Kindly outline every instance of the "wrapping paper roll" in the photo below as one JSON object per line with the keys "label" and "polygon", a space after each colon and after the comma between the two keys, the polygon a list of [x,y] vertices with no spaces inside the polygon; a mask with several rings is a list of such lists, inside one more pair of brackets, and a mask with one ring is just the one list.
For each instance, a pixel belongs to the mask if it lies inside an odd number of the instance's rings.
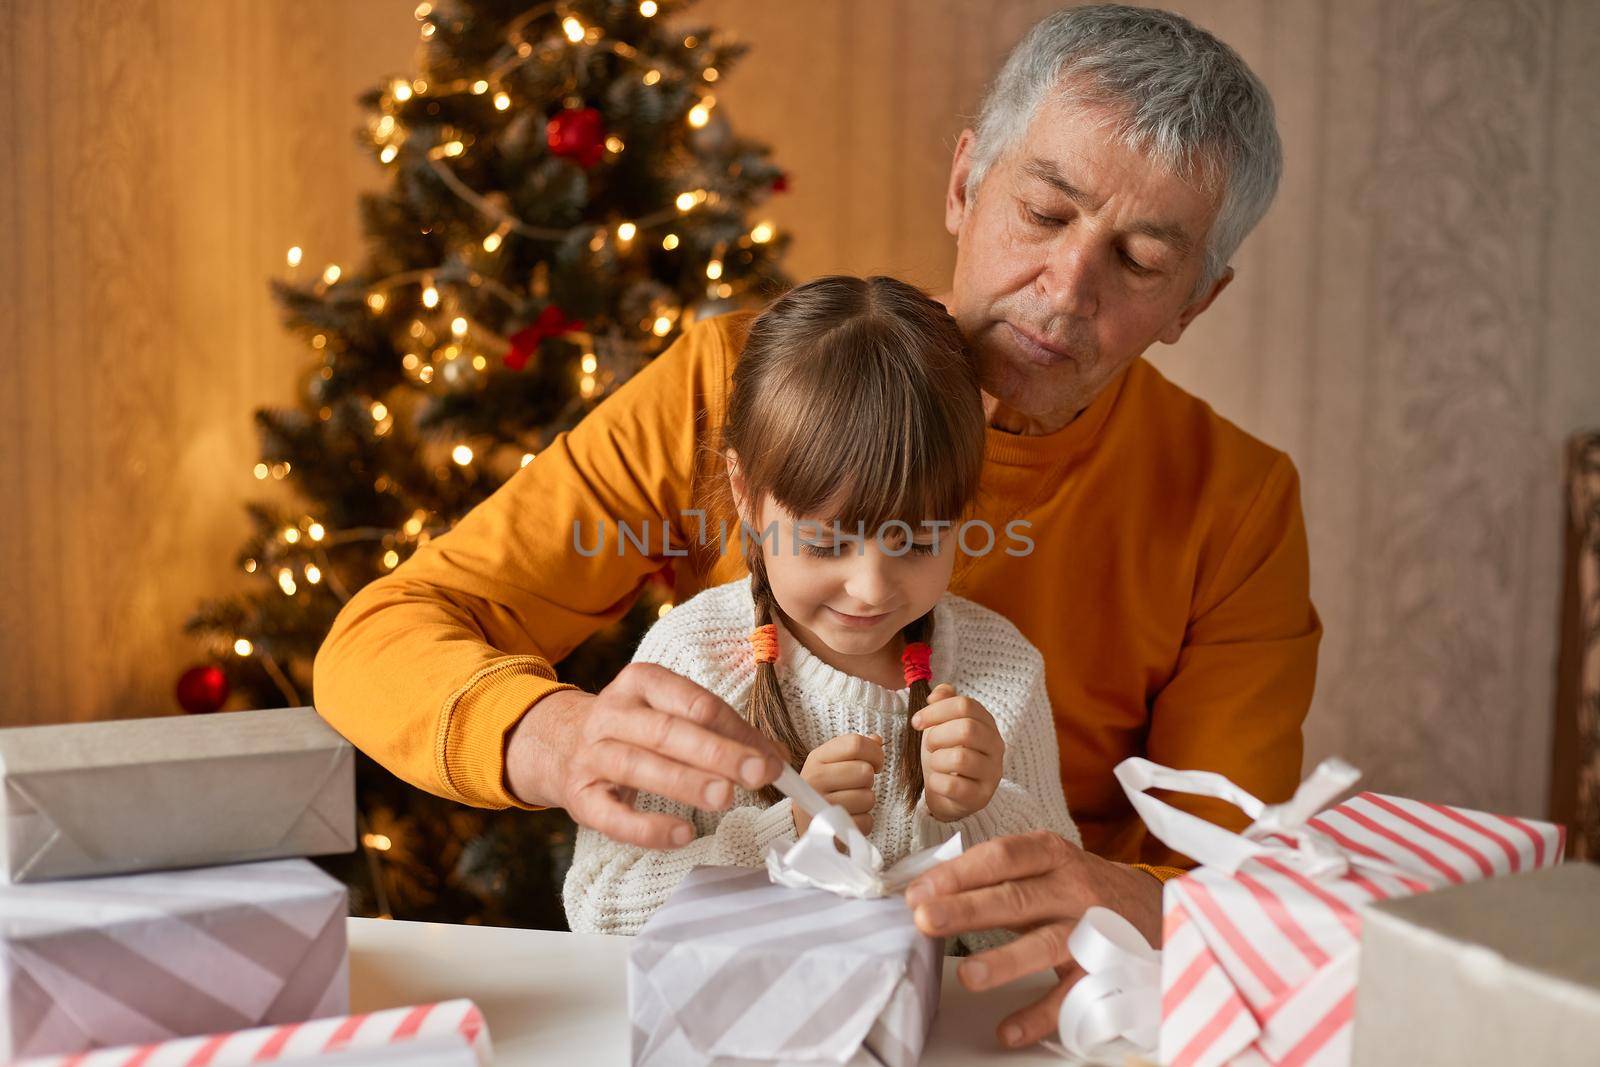
{"label": "wrapping paper roll", "polygon": [[45,1057],[20,1061],[11,1067],[214,1067],[237,1067],[263,1063],[320,1065],[346,1067],[368,1063],[462,1063],[485,1067],[492,1062],[491,1042],[481,1010],[469,999],[461,999],[279,1026],[270,1026],[174,1040],[151,1045],[110,1048],[68,1056]]}

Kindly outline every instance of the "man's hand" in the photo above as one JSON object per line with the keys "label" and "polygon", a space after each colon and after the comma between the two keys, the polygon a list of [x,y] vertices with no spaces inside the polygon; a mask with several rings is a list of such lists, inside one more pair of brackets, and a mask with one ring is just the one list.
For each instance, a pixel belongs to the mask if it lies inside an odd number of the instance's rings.
{"label": "man's hand", "polygon": [[[812,751],[807,757],[800,775],[830,803],[846,808],[863,835],[870,833],[873,825],[872,812],[875,804],[874,779],[885,761],[881,735],[864,735],[851,733],[836,736]],[[791,808],[797,837],[805,833],[811,817],[797,806]]]}
{"label": "man's hand", "polygon": [[996,928],[1014,929],[1022,935],[1011,943],[967,958],[958,966],[958,977],[969,990],[985,990],[1052,967],[1060,980],[1044,998],[1001,1021],[996,1033],[1007,1048],[1030,1044],[1056,1031],[1060,1006],[1069,989],[1084,973],[1072,958],[1066,944],[1078,918],[1092,905],[1106,906],[1127,917],[1155,948],[1161,945],[1161,883],[1147,872],[1095,856],[1052,832],[1040,831],[989,840],[922,875],[909,886],[905,895],[919,929],[933,937]]}
{"label": "man's hand", "polygon": [[783,768],[773,745],[714,693],[656,663],[630,663],[597,695],[563,689],[537,702],[515,727],[506,752],[508,788],[528,802],[563,806],[576,821],[620,842],[654,848],[680,847],[694,839],[695,829],[689,822],[661,813],[635,811],[632,801],[641,789],[703,810],[722,810],[731,804],[736,782],[754,791],[774,781]]}
{"label": "man's hand", "polygon": [[912,719],[913,727],[922,731],[921,747],[925,800],[929,813],[940,822],[954,822],[982,810],[993,796],[1002,777],[1005,743],[991,714],[974,698],[957,696],[953,686],[942,683],[929,693],[928,703]]}

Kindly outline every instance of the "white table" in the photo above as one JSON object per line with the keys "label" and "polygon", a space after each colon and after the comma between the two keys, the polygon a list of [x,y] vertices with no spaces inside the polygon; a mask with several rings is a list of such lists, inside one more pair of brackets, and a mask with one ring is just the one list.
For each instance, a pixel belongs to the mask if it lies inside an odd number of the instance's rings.
{"label": "white table", "polygon": [[[461,997],[471,997],[485,1013],[498,1067],[593,1065],[625,1067],[629,1062],[625,967],[628,937],[429,923],[353,918],[348,920],[352,1012],[361,1012]],[[1014,1051],[1001,1049],[993,1033],[1002,1017],[1038,997],[1051,983],[1041,975],[1000,990],[977,994],[966,991],[955,977],[955,959],[945,959],[941,1006],[921,1064],[932,1067],[1002,1064],[1011,1067],[1062,1067],[1064,1061],[1039,1048]]]}

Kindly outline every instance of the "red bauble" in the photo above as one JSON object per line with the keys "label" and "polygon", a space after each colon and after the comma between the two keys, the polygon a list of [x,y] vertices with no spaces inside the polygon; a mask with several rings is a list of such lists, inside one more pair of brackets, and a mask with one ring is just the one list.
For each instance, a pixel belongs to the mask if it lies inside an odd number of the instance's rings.
{"label": "red bauble", "polygon": [[583,321],[568,319],[559,307],[552,304],[544,308],[534,323],[512,334],[509,338],[510,347],[504,358],[505,365],[515,371],[523,370],[546,338],[560,336],[567,333],[584,331],[585,326]]}
{"label": "red bauble", "polygon": [[230,686],[226,674],[220,667],[213,665],[194,666],[186,671],[178,679],[175,690],[177,701],[186,713],[201,714],[215,712],[221,708],[229,696]]}
{"label": "red bauble", "polygon": [[556,155],[572,159],[586,169],[595,165],[604,154],[606,134],[600,112],[593,108],[564,109],[547,122],[547,140],[550,151]]}
{"label": "red bauble", "polygon": [[789,187],[789,178],[787,174],[780,172],[771,184],[770,188],[773,193],[784,193],[788,191]]}

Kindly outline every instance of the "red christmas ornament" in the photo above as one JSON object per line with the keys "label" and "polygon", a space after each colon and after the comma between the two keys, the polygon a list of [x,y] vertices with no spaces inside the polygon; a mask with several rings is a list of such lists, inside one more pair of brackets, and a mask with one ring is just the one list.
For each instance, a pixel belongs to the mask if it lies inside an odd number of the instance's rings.
{"label": "red christmas ornament", "polygon": [[586,169],[594,166],[604,154],[605,130],[600,112],[593,108],[564,109],[547,122],[547,141],[552,154],[572,159]]}
{"label": "red christmas ornament", "polygon": [[789,179],[787,173],[780,172],[771,185],[771,191],[775,193],[783,193],[789,191]]}
{"label": "red christmas ornament", "polygon": [[515,371],[523,370],[545,339],[585,329],[583,321],[568,319],[559,307],[551,303],[543,309],[534,323],[510,336],[510,349],[503,358],[506,366]]}
{"label": "red christmas ornament", "polygon": [[194,666],[182,673],[177,682],[175,692],[178,703],[186,713],[195,714],[211,713],[220,709],[226,701],[230,692],[230,684],[224,671],[216,665]]}

